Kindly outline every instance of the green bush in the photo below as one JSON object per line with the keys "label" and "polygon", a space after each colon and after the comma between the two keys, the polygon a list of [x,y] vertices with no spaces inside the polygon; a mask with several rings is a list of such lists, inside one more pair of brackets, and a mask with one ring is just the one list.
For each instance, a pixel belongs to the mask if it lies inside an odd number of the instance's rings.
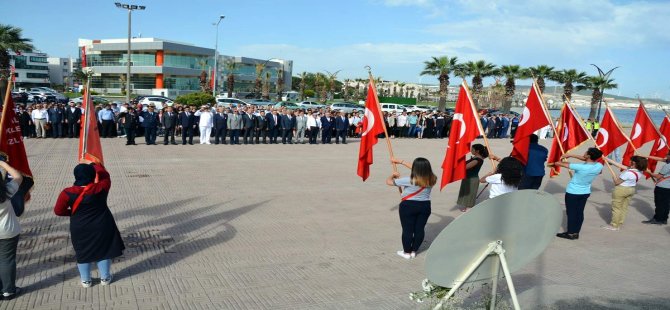
{"label": "green bush", "polygon": [[315,96],[315,91],[310,89],[308,89],[304,91],[305,97],[312,98]]}
{"label": "green bush", "polygon": [[207,104],[211,105],[215,103],[215,99],[210,93],[196,92],[195,93],[191,93],[184,95],[178,96],[175,101],[183,105],[190,105],[199,106]]}

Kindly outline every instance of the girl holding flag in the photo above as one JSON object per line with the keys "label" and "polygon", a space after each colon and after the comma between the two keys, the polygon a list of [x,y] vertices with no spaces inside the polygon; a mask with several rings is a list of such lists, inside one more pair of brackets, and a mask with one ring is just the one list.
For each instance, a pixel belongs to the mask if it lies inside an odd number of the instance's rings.
{"label": "girl holding flag", "polygon": [[613,182],[616,185],[612,193],[612,216],[610,224],[601,226],[601,228],[614,231],[618,231],[623,223],[627,214],[630,202],[636,191],[636,186],[640,179],[645,178],[643,173],[647,168],[647,159],[640,156],[633,156],[630,160],[630,167],[628,167],[608,158],[605,159],[612,165],[624,170],[618,177],[613,177]]}
{"label": "girl holding flag", "polygon": [[424,228],[431,213],[431,205],[430,196],[432,187],[437,183],[437,177],[433,172],[430,163],[427,159],[419,157],[415,159],[411,165],[402,160],[391,158],[392,163],[396,164],[400,164],[411,170],[410,176],[401,178],[399,172],[394,172],[386,181],[387,185],[400,187],[402,189],[401,198],[401,202],[399,206],[399,213],[402,229],[402,240],[403,250],[398,251],[397,254],[406,259],[414,258],[423,241],[425,234]]}

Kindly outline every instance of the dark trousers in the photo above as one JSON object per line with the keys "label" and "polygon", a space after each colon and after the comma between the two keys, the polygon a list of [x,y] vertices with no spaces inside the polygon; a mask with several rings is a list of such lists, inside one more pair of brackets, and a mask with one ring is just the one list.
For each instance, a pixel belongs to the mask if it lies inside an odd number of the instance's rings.
{"label": "dark trousers", "polygon": [[654,190],[654,195],[655,211],[654,220],[661,222],[667,222],[670,209],[670,189],[656,186]]}
{"label": "dark trousers", "polygon": [[268,142],[266,141],[267,135],[267,131],[264,129],[256,129],[255,134],[255,143],[258,144],[259,144],[260,140],[261,135],[262,137],[262,143],[265,144]]}
{"label": "dark trousers", "polygon": [[336,141],[337,144],[339,144],[340,137],[342,139],[342,143],[345,144],[346,144],[346,130],[337,130]]}
{"label": "dark trousers", "polygon": [[112,120],[102,120],[102,130],[101,137],[104,138],[111,137],[112,135],[112,129],[114,125],[114,121]]}
{"label": "dark trousers", "polygon": [[253,141],[254,135],[253,133],[254,129],[252,128],[246,128],[245,130],[244,128],[243,139],[243,143],[246,144],[254,144]]}
{"label": "dark trousers", "polygon": [[175,128],[173,127],[169,128],[165,128],[164,139],[164,144],[168,144],[168,136],[170,139],[170,143],[175,144],[176,144],[175,139]]}
{"label": "dark trousers", "polygon": [[229,129],[230,139],[230,144],[240,144],[239,141],[240,130],[238,129],[231,129],[230,131]]}
{"label": "dark trousers", "polygon": [[27,124],[19,126],[21,127],[22,136],[24,137],[28,137],[32,136],[30,135],[31,131],[31,127],[35,127]]}
{"label": "dark trousers", "polygon": [[399,213],[402,230],[402,242],[404,253],[417,252],[423,241],[425,234],[424,229],[429,217],[431,213],[431,201],[417,201],[407,200],[400,203],[399,209]]}
{"label": "dark trousers", "polygon": [[331,128],[322,128],[322,134],[321,136],[322,144],[326,144],[326,143],[330,144],[331,142],[331,132],[332,132]]}
{"label": "dark trousers", "polygon": [[189,144],[193,144],[194,129],[192,127],[188,126],[186,127],[182,127],[182,143],[184,146],[187,142],[187,138],[188,138],[188,142]]}
{"label": "dark trousers", "polygon": [[16,237],[5,239],[0,239],[0,285],[3,293],[16,293],[16,288],[15,284],[16,280],[16,255],[19,236],[14,236]]}
{"label": "dark trousers", "polygon": [[510,136],[513,140],[515,135],[515,134],[518,127],[519,126],[513,126],[511,127]]}
{"label": "dark trousers", "polygon": [[290,144],[292,144],[293,131],[292,129],[282,129],[282,144],[286,144],[287,142]]}
{"label": "dark trousers", "polygon": [[518,187],[519,190],[528,189],[533,189],[537,190],[540,188],[543,178],[543,176],[527,176],[525,174],[522,178]]}
{"label": "dark trousers", "polygon": [[134,145],[135,143],[135,137],[136,131],[132,128],[124,128],[126,133],[127,143],[129,145]]}
{"label": "dark trousers", "polygon": [[62,127],[62,123],[60,122],[56,122],[52,123],[52,137],[55,138],[63,137]]}
{"label": "dark trousers", "polygon": [[226,140],[227,128],[223,127],[224,128],[215,128],[214,131],[215,142],[213,143],[217,144],[221,143],[223,144],[227,144]]}
{"label": "dark trousers", "polygon": [[309,138],[309,144],[317,144],[318,128],[319,127],[310,127],[308,132]]}
{"label": "dark trousers", "polygon": [[271,144],[275,144],[277,143],[278,129],[276,126],[275,128],[271,128],[268,133],[270,141]]}
{"label": "dark trousers", "polygon": [[155,144],[156,139],[157,129],[156,127],[145,127],[144,130],[145,141],[147,145],[151,144]]}
{"label": "dark trousers", "polygon": [[584,219],[584,211],[585,205],[590,194],[580,194],[582,195],[566,193],[565,196],[565,200],[567,220],[567,232],[572,234],[573,233],[579,233]]}

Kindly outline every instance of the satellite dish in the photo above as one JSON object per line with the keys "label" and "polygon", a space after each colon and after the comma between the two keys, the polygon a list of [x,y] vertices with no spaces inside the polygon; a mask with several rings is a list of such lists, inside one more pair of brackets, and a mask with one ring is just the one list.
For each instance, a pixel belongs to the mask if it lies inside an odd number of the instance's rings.
{"label": "satellite dish", "polygon": [[[426,261],[427,278],[438,285],[452,288],[442,301],[446,301],[464,284],[482,282],[493,280],[493,299],[497,288],[497,281],[499,274],[499,267],[502,266],[515,309],[520,309],[510,273],[517,271],[544,251],[559,229],[562,217],[562,211],[558,202],[551,194],[535,190],[521,190],[484,201],[449,224],[435,239],[427,252]],[[491,305],[493,310],[495,303],[494,298]],[[441,307],[441,301],[434,309]]]}

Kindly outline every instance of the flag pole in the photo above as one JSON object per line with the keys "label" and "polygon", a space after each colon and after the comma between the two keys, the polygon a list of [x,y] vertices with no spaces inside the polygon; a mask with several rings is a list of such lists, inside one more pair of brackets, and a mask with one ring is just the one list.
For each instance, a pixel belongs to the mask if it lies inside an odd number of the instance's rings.
{"label": "flag pole", "polygon": [[83,135],[82,140],[83,138],[82,147],[82,152],[80,155],[80,160],[85,159],[85,155],[87,151],[86,146],[87,148],[88,133],[87,135],[90,122],[90,117],[89,113],[92,113],[91,105],[90,88],[90,77],[86,80],[85,93],[86,106],[84,110],[84,121],[82,125],[84,130],[80,133]]}
{"label": "flag pole", "polygon": [[[536,79],[533,79],[532,87],[534,88],[535,92],[538,96],[542,105],[545,116],[549,122],[553,132],[557,140],[561,138],[552,118],[551,117],[546,103],[543,95],[540,91],[539,93],[539,88],[536,83]],[[563,145],[559,140],[558,145],[562,155],[566,153],[564,149]],[[573,172],[568,169],[568,172],[572,178]],[[552,167],[553,170],[553,163],[551,163]],[[564,103],[565,105],[565,100]],[[561,160],[564,161],[566,160]]]}
{"label": "flag pole", "polygon": [[[611,166],[609,162],[606,158],[602,158],[614,178],[618,177],[614,171]],[[572,106],[569,102],[568,104],[569,106],[576,116],[579,118],[580,122],[580,127],[584,121],[578,113]],[[597,146],[597,142],[596,141],[593,137],[591,133],[587,132],[587,135],[590,141],[591,140],[595,145],[595,147],[599,149]],[[601,158],[603,157],[605,156],[601,156]]]}
{"label": "flag pole", "polygon": [[0,119],[0,142],[1,140],[5,130],[4,126],[4,122],[7,111],[8,102],[11,95],[11,89],[12,79],[8,77],[7,87],[5,97],[3,103],[3,108],[2,113]]}
{"label": "flag pole", "polygon": [[[368,70],[370,82],[373,87],[372,88],[377,106],[380,119],[382,121],[387,147],[389,153],[391,158],[394,158],[392,147],[388,134],[384,117],[383,116],[379,100],[377,94],[376,87],[373,76],[371,72],[371,67],[369,66],[364,67]],[[393,172],[396,173],[398,172],[397,165],[396,163],[392,163]]]}
{"label": "flag pole", "polygon": [[[621,132],[623,133],[624,132],[618,121],[618,120],[614,114],[610,109],[607,102],[605,100],[606,109],[612,116],[614,122],[620,131]],[[633,149],[635,154],[637,154],[637,149],[632,142],[629,136],[628,136],[624,134],[624,136],[628,142],[629,144]]]}
{"label": "flag pole", "polygon": [[[469,87],[466,80],[464,78],[463,80],[464,88],[465,88],[469,103],[471,108],[480,132],[482,135],[484,142],[486,148],[489,153],[489,155],[493,154],[490,148],[488,140],[481,124],[480,116],[475,109],[471,94],[469,90]],[[496,167],[495,161],[489,156],[490,161],[492,165],[492,169]]]}

